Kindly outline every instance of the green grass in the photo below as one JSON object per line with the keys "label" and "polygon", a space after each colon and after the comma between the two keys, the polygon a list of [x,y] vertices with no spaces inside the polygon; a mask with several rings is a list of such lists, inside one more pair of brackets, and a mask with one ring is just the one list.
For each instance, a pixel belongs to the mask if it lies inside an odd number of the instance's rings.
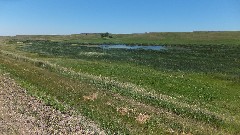
{"label": "green grass", "polygon": [[[0,60],[1,64],[0,68],[6,72],[10,72],[12,76],[18,79],[21,84],[34,92],[43,99],[51,105],[63,111],[65,106],[70,106],[74,108],[84,115],[98,123],[111,134],[115,132],[127,134],[157,134],[155,133],[169,134],[172,130],[179,133],[188,132],[195,134],[239,134],[240,118],[239,112],[240,90],[240,54],[239,56],[240,48],[235,40],[233,44],[228,45],[231,38],[236,38],[237,33],[229,33],[225,33],[184,33],[194,41],[190,43],[198,42],[198,44],[192,45],[187,45],[190,40],[175,41],[185,45],[167,45],[167,50],[160,51],[132,50],[124,50],[120,49],[110,50],[105,50],[95,47],[90,47],[78,45],[72,45],[73,39],[65,37],[67,41],[62,42],[40,41],[28,40],[21,44],[15,45],[15,43],[1,46]],[[144,124],[137,123],[136,118],[141,113],[145,113],[152,117]],[[153,35],[171,37],[175,34],[175,40],[180,40],[181,34],[175,33],[157,33],[150,36],[155,40]],[[92,93],[98,93],[98,98],[93,101],[87,101],[83,99],[83,96],[94,94]],[[128,115],[122,115],[116,110],[121,107],[133,109]],[[210,45],[199,41],[207,38],[205,36],[211,37],[207,42],[211,40],[215,43]],[[128,35],[133,43],[134,36],[138,39],[142,35]],[[221,39],[221,45],[211,39]],[[94,41],[94,35],[89,35],[89,40]],[[119,38],[127,38],[126,35],[119,35]],[[73,38],[84,35],[75,35]],[[201,37],[193,37],[197,34]],[[121,42],[128,41],[120,39]],[[116,40],[115,38],[106,40]],[[57,36],[51,38],[60,38]],[[142,38],[147,38],[146,35]]]}
{"label": "green grass", "polygon": [[[18,79],[22,86],[26,87],[28,89],[33,92],[43,93],[45,94],[34,94],[38,96],[38,97],[42,95],[47,95],[54,98],[49,98],[47,100],[44,96],[43,98],[47,104],[51,105],[55,105],[56,108],[60,110],[62,106],[56,106],[55,101],[54,99],[57,99],[57,103],[61,103],[75,108],[79,111],[84,115],[90,118],[98,123],[109,132],[131,133],[128,128],[123,124],[128,122],[134,129],[139,129],[138,133],[142,130],[142,133],[146,133],[150,131],[145,131],[139,127],[136,126],[136,122],[130,119],[122,119],[123,116],[119,115],[116,111],[116,106],[110,107],[105,103],[108,101],[113,101],[114,104],[118,104],[116,100],[114,100],[112,94],[105,91],[100,91],[93,86],[87,84],[81,83],[78,81],[72,80],[65,77],[49,71],[43,70],[28,63],[23,62],[19,62],[13,59],[7,59],[3,55],[0,60],[1,60],[1,68],[3,70],[11,73],[12,77],[14,77]],[[82,96],[91,94],[97,92],[98,94],[98,99],[95,101],[84,101]],[[156,132],[163,132],[161,128],[156,130]],[[124,123],[118,123],[119,120],[123,121]],[[15,64],[11,65],[13,61]]]}

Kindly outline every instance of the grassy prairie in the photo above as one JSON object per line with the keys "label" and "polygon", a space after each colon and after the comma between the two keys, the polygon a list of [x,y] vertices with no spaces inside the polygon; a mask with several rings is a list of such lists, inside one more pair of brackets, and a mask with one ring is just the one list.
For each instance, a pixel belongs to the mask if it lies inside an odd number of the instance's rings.
{"label": "grassy prairie", "polygon": [[[240,134],[240,104],[240,57],[239,32],[196,32],[192,33],[159,33],[124,35],[113,35],[113,39],[101,39],[98,34],[82,35],[60,36],[28,36],[12,37],[6,40],[0,47],[0,69],[9,73],[18,80],[21,85],[37,96],[41,96],[46,102],[62,111],[66,109],[64,106],[69,106],[77,110],[100,125],[110,134],[116,133],[123,134],[170,134],[174,133],[211,134]],[[100,48],[91,46],[84,46],[81,44],[100,44],[104,42],[112,43],[143,44],[164,44],[169,49],[160,51],[142,50],[130,50],[120,49],[104,50]],[[50,97],[46,101],[46,97]]]}
{"label": "grassy prairie", "polygon": [[63,41],[68,43],[89,44],[130,44],[135,45],[133,44],[142,45],[239,45],[240,43],[240,31],[235,31],[237,32],[170,32],[154,33],[132,34],[111,34],[113,38],[101,38],[100,34],[85,34],[63,35],[57,35],[55,36],[49,35],[21,36],[21,35],[14,37],[11,38],[13,39],[24,40],[32,39],[37,40],[42,40]]}

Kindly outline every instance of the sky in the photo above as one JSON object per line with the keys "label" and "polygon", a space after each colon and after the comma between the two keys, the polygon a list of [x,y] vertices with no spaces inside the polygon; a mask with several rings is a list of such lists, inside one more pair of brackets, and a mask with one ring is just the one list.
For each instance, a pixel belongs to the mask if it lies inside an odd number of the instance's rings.
{"label": "sky", "polygon": [[106,32],[115,33],[132,33],[155,32],[180,32],[203,31],[240,31],[240,0],[0,0],[0,35],[14,35],[63,34],[92,33]]}

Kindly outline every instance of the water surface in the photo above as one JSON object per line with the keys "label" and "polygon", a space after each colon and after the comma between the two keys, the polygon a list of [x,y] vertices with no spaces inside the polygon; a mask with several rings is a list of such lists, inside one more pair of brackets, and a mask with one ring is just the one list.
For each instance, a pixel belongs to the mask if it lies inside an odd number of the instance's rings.
{"label": "water surface", "polygon": [[131,50],[129,49],[135,50],[139,49],[139,50],[143,49],[144,50],[159,50],[157,51],[162,50],[166,50],[166,47],[158,45],[159,46],[146,46],[136,45],[132,46],[124,45],[99,45],[100,48],[105,49],[126,49]]}

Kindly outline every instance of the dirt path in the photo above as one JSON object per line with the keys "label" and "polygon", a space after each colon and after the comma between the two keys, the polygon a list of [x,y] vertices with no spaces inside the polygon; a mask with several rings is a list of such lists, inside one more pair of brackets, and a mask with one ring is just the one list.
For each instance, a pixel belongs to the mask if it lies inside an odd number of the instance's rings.
{"label": "dirt path", "polygon": [[87,120],[82,116],[71,113],[66,113],[64,114],[59,111],[54,109],[49,106],[47,106],[42,102],[36,98],[31,96],[27,95],[25,90],[20,87],[7,75],[0,75],[0,134],[6,135],[13,134],[27,135],[30,134],[105,134],[96,124],[92,123]]}

